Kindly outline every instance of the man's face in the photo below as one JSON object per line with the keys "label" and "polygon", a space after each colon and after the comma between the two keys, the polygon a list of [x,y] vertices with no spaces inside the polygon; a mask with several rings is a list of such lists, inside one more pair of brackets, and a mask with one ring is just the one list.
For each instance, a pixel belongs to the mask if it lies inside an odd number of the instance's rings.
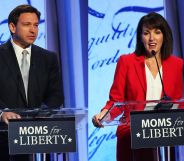
{"label": "man's face", "polygon": [[32,44],[33,44],[37,37],[38,33],[38,24],[39,24],[37,15],[34,13],[22,13],[19,17],[18,21],[16,25],[16,26],[12,23],[9,24],[9,27],[11,31],[13,34],[13,41],[18,45],[23,48],[25,48]]}

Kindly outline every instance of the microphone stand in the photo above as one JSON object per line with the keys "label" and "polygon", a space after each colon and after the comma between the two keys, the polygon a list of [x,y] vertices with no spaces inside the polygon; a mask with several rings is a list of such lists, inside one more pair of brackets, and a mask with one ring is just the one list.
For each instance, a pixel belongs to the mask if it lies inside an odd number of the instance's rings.
{"label": "microphone stand", "polygon": [[[154,108],[154,110],[168,110],[172,108],[173,104],[172,102],[165,102],[165,101],[169,101],[172,99],[166,94],[163,82],[159,68],[158,62],[156,57],[156,53],[153,49],[151,52],[154,57],[156,61],[157,66],[160,78],[162,86],[163,94],[163,98],[162,96],[161,101],[164,101],[162,102],[158,103]],[[167,160],[170,161],[170,148],[169,146],[167,147],[158,147],[158,149],[160,152],[160,156],[161,158],[161,154],[162,152],[160,151],[164,151],[163,152],[164,157],[167,157]],[[167,156],[164,154],[167,153]],[[160,158],[158,159],[160,160]],[[162,158],[161,159],[162,161]]]}
{"label": "microphone stand", "polygon": [[[172,99],[166,94],[163,82],[159,68],[158,62],[156,57],[156,53],[153,49],[151,52],[154,57],[155,58],[158,70],[158,71],[160,78],[162,86],[163,94],[163,98],[162,96],[161,101],[168,101]],[[174,103],[168,102],[161,102],[157,104],[154,108],[154,110],[167,110],[172,108],[173,104]]]}

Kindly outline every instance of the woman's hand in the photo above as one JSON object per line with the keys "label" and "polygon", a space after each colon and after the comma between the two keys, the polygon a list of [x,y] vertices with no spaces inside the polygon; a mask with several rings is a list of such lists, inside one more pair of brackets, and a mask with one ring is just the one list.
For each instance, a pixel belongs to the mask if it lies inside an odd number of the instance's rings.
{"label": "woman's hand", "polygon": [[106,109],[104,109],[104,110],[100,112],[100,113],[93,116],[92,121],[94,126],[97,127],[103,127],[102,122],[101,124],[101,120],[105,114],[106,114],[108,110]]}

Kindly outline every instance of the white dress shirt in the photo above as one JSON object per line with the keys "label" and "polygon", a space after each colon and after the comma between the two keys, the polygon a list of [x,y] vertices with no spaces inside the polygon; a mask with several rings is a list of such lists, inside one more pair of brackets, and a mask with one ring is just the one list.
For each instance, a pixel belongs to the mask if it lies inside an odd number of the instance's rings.
{"label": "white dress shirt", "polygon": [[[151,72],[145,63],[146,78],[147,86],[146,100],[148,101],[149,100],[160,100],[162,92],[162,86],[159,74],[158,72],[155,78],[154,78]],[[146,107],[152,106],[154,106],[157,104],[155,103],[148,103],[147,102]],[[162,65],[159,70],[160,70],[161,76],[162,78]],[[149,109],[144,109],[147,110]]]}
{"label": "white dress shirt", "polygon": [[29,47],[24,49],[13,42],[13,39],[11,39],[11,42],[13,46],[16,56],[19,66],[20,69],[21,65],[22,59],[22,54],[23,50],[27,50],[29,54],[27,54],[27,58],[26,56],[27,60],[29,66],[30,68],[30,64],[31,52],[31,46],[29,46]]}

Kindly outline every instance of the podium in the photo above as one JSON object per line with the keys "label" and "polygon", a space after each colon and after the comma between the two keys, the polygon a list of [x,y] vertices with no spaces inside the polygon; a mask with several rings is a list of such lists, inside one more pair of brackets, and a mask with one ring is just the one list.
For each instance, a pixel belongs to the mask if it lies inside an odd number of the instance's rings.
{"label": "podium", "polygon": [[[6,109],[3,111],[10,112],[15,112],[21,115],[23,119],[14,119],[10,120],[8,126],[1,122],[1,126],[0,131],[3,132],[8,132],[9,146],[9,153],[14,155],[19,154],[33,154],[33,159],[31,160],[38,161],[46,161],[46,154],[50,154],[50,158],[54,161],[68,161],[71,153],[72,155],[74,151],[79,156],[85,156],[82,158],[87,159],[87,136],[81,135],[81,133],[87,134],[86,123],[87,125],[87,109],[81,108],[61,108],[57,109],[39,108],[37,109]],[[81,140],[81,136],[83,136],[83,140]],[[80,135],[80,141],[78,140]]]}
{"label": "podium", "polygon": [[[102,120],[101,120],[104,126],[121,125],[129,125],[131,132],[131,145],[132,149],[151,148],[156,148],[158,153],[157,154],[157,160],[166,161],[170,161],[170,147],[172,147],[180,145],[184,145],[184,99],[169,101],[139,101],[119,102],[115,102],[112,106],[107,112],[104,116]],[[114,110],[123,112],[117,117],[113,116]]]}

